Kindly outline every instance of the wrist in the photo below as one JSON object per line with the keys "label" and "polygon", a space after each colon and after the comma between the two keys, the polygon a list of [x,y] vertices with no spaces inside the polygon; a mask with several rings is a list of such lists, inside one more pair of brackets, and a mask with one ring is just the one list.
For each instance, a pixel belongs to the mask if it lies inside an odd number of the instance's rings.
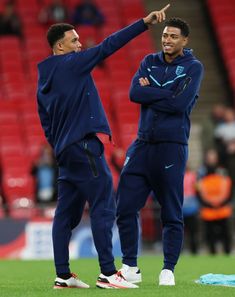
{"label": "wrist", "polygon": [[148,17],[146,17],[142,19],[147,29],[148,27],[149,29],[150,24],[147,18]]}
{"label": "wrist", "polygon": [[143,21],[147,26],[147,23],[148,25],[147,20],[145,16],[143,19]]}

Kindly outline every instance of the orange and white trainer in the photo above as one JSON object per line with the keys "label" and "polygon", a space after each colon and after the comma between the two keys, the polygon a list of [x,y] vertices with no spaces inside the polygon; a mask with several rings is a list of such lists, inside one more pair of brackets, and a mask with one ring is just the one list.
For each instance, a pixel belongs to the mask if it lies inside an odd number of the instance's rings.
{"label": "orange and white trainer", "polygon": [[129,289],[138,288],[138,286],[126,281],[124,277],[122,275],[120,271],[110,276],[105,276],[104,274],[100,274],[97,280],[96,285],[97,287],[105,289]]}
{"label": "orange and white trainer", "polygon": [[90,286],[85,283],[78,278],[76,274],[72,273],[71,272],[71,277],[68,279],[61,279],[63,278],[56,277],[54,284],[54,289],[58,289],[75,288],[89,288]]}

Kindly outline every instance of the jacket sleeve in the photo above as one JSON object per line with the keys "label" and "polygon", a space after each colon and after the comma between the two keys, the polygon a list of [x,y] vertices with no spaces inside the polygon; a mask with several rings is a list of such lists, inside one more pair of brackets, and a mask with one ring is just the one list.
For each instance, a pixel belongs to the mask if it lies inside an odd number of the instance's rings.
{"label": "jacket sleeve", "polygon": [[197,63],[193,65],[187,74],[186,78],[181,82],[175,91],[171,90],[167,90],[162,88],[148,86],[142,87],[139,83],[139,78],[144,77],[148,77],[146,58],[141,64],[139,69],[133,78],[130,90],[130,97],[131,101],[141,104],[145,104],[156,111],[161,111],[169,113],[184,112],[191,104],[195,97],[198,97],[198,93],[200,85],[203,75],[203,67],[201,63]]}
{"label": "jacket sleeve", "polygon": [[142,19],[126,27],[121,30],[114,33],[108,37],[102,42],[98,45],[92,48],[76,53],[69,58],[72,64],[73,69],[77,72],[81,73],[90,71],[100,62],[115,52],[122,47],[131,40],[140,34],[148,29],[147,25],[144,23],[143,19]]}
{"label": "jacket sleeve", "polygon": [[158,101],[148,106],[156,111],[162,111],[168,113],[182,113],[188,109],[198,95],[199,90],[201,82],[203,75],[203,67],[201,63],[197,62],[192,65],[189,70],[185,78],[179,85],[172,96],[169,97],[164,100]]}
{"label": "jacket sleeve", "polygon": [[54,147],[52,137],[50,131],[50,121],[49,116],[46,110],[40,102],[38,100],[38,111],[42,127],[44,131],[44,133],[48,141],[52,147],[52,148]]}
{"label": "jacket sleeve", "polygon": [[173,95],[173,91],[167,90],[162,88],[147,86],[144,87],[140,85],[139,80],[141,78],[147,77],[149,80],[149,75],[147,71],[147,61],[148,57],[146,57],[141,63],[140,67],[134,76],[132,80],[132,81],[129,94],[130,98],[131,101],[136,103],[149,105],[150,104],[157,102],[155,101],[171,98]]}

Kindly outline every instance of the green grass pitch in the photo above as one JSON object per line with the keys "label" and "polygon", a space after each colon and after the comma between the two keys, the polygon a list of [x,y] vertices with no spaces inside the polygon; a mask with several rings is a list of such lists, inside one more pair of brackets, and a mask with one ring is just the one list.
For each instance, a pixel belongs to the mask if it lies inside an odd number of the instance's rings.
{"label": "green grass pitch", "polygon": [[[176,287],[158,287],[157,280],[162,264],[162,256],[141,256],[139,259],[139,266],[142,271],[143,282],[140,285],[140,289],[124,290],[104,290],[96,288],[95,284],[99,271],[97,259],[79,259],[71,262],[71,270],[79,275],[81,279],[91,285],[91,289],[75,289],[53,290],[52,286],[55,275],[52,261],[35,261],[3,260],[0,261],[0,297],[27,297],[80,296],[98,296],[152,297],[150,296],[159,297],[212,297],[220,296],[225,297],[235,296],[235,288],[229,287],[201,285],[193,283],[201,274],[212,273],[235,274],[235,256],[206,256],[208,255],[192,256],[182,255],[177,266],[175,271],[176,283]],[[117,267],[120,267],[120,259],[116,260]]]}

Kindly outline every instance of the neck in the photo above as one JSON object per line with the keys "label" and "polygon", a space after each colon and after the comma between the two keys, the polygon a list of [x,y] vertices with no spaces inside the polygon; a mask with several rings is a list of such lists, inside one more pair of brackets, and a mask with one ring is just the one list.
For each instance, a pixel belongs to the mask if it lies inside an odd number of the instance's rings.
{"label": "neck", "polygon": [[174,60],[179,56],[183,56],[184,54],[183,55],[183,50],[179,53],[177,53],[172,55],[166,54],[164,52],[164,58],[167,63],[170,63]]}

